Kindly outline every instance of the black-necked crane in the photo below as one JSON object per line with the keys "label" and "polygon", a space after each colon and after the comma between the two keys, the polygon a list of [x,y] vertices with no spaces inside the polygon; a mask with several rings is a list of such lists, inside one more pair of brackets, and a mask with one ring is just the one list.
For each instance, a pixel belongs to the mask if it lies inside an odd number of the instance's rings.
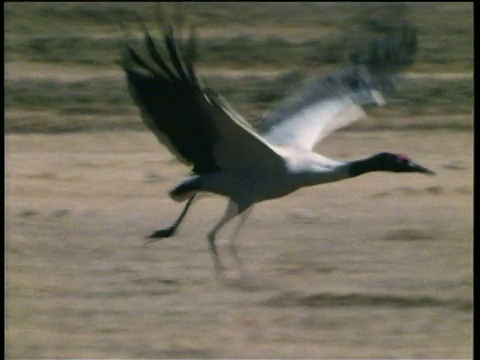
{"label": "black-necked crane", "polygon": [[170,197],[177,202],[187,201],[179,217],[170,227],[156,231],[148,237],[154,240],[174,235],[197,194],[203,191],[228,197],[229,201],[225,214],[208,233],[207,238],[217,274],[224,269],[217,252],[215,241],[217,232],[234,217],[240,215],[240,221],[230,242],[231,253],[240,266],[240,260],[235,249],[234,241],[242,224],[256,203],[285,196],[303,187],[317,185],[351,178],[373,171],[434,174],[431,170],[417,164],[404,155],[382,152],[367,158],[349,161],[333,160],[313,152],[314,146],[333,131],[366,116],[363,107],[370,105],[376,106],[384,104],[383,92],[395,87],[395,73],[412,63],[417,39],[415,30],[405,28],[398,35],[372,42],[366,51],[351,54],[349,66],[326,76],[308,80],[289,93],[285,100],[270,112],[254,127],[230,107],[224,99],[201,83],[194,68],[196,50],[193,30],[185,44],[175,38],[172,25],[164,28],[163,46],[157,46],[146,29],[141,47],[127,45],[120,63],[126,74],[129,89],[142,114],[145,123],[156,136],[180,161],[193,166],[191,176],[181,182],[170,191]]}

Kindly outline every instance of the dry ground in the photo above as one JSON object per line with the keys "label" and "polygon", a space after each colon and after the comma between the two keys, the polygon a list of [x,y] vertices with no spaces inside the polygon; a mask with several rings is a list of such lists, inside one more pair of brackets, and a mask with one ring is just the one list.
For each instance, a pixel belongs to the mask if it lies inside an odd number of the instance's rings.
{"label": "dry ground", "polygon": [[[176,237],[145,246],[143,236],[171,222],[182,208],[167,197],[167,190],[187,172],[148,132],[114,132],[62,135],[7,135],[6,140],[6,282],[7,301],[6,354],[7,358],[48,358],[257,357],[283,357],[338,358],[342,357],[465,358],[472,357],[472,249],[473,133],[440,130],[424,132],[341,132],[326,140],[319,150],[325,155],[340,158],[356,158],[384,150],[406,152],[420,163],[439,172],[436,177],[374,173],[340,183],[304,189],[285,198],[258,205],[240,234],[238,245],[249,275],[245,281],[235,280],[233,273],[225,284],[216,283],[204,235],[224,210],[225,200],[212,196],[199,200]],[[221,233],[220,245],[224,258],[230,260],[225,241],[231,228]]]}

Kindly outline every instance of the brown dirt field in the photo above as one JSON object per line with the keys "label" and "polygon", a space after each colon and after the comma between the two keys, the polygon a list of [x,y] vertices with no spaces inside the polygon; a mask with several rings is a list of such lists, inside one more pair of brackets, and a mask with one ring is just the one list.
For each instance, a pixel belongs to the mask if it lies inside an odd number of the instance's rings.
{"label": "brown dirt field", "polygon": [[[294,357],[317,358],[472,358],[473,133],[440,130],[424,132],[341,132],[325,140],[319,150],[324,155],[343,159],[361,157],[380,151],[407,152],[414,160],[437,171],[437,177],[376,173],[333,184],[304,189],[282,199],[258,204],[237,239],[240,253],[247,267],[248,279],[241,281],[229,273],[230,280],[223,284],[217,283],[204,236],[225,209],[226,200],[212,195],[197,202],[176,237],[145,246],[143,236],[175,219],[182,206],[169,200],[166,191],[188,172],[147,132],[114,132],[60,135],[6,135],[6,358],[159,358],[163,357],[280,358]],[[231,227],[220,233],[219,245],[222,257],[232,266],[226,243]]]}

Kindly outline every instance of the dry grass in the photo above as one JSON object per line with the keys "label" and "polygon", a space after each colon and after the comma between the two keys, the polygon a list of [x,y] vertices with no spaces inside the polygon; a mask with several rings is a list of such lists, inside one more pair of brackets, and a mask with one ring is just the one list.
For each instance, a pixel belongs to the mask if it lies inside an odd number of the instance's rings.
{"label": "dry grass", "polygon": [[[7,298],[6,357],[11,358],[48,358],[257,357],[286,357],[337,358],[341,357],[466,358],[472,357],[472,182],[473,160],[472,134],[467,132],[432,131],[416,132],[341,133],[325,140],[320,152],[336,158],[355,158],[381,150],[407,151],[413,158],[439,172],[437,176],[373,174],[349,181],[302,190],[286,198],[258,205],[237,242],[251,278],[244,282],[233,279],[223,286],[216,283],[204,235],[224,209],[225,200],[208,196],[196,204],[177,237],[154,244],[144,245],[143,236],[170,222],[181,208],[166,197],[167,190],[187,172],[148,133],[116,132],[62,135],[7,135],[7,211],[6,218]],[[220,239],[221,255],[230,260],[224,241]]]}

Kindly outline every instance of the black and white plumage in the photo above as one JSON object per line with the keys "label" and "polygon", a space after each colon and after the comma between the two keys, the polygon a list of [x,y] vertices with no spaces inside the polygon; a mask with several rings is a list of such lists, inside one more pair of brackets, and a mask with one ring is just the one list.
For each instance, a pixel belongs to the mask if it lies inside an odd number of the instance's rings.
{"label": "black and white plumage", "polygon": [[[209,233],[208,238],[217,274],[223,267],[216,251],[215,236],[219,229],[239,213],[242,219],[236,233],[255,203],[284,196],[303,187],[342,180],[372,171],[413,172],[429,174],[433,172],[413,162],[406,156],[387,153],[381,153],[365,159],[350,161],[339,161],[330,159],[313,152],[314,146],[331,132],[366,116],[363,108],[368,105],[377,106],[385,104],[382,92],[395,88],[394,73],[411,64],[416,48],[416,32],[407,29],[397,37],[373,42],[367,55],[353,53],[350,66],[326,76],[308,80],[295,89],[254,128],[223,99],[212,90],[205,87],[197,76],[194,67],[196,48],[193,33],[184,45],[174,38],[173,28],[169,25],[165,30],[162,46],[158,46],[146,30],[141,47],[127,46],[120,63],[126,74],[129,89],[147,126],[157,137],[180,161],[193,166],[193,175],[180,183],[169,194],[176,201],[188,201],[180,216],[172,226],[155,232],[149,237],[155,239],[173,235],[198,192],[208,192],[226,196],[230,201],[225,215]],[[240,262],[232,238],[231,249],[236,261]]]}

